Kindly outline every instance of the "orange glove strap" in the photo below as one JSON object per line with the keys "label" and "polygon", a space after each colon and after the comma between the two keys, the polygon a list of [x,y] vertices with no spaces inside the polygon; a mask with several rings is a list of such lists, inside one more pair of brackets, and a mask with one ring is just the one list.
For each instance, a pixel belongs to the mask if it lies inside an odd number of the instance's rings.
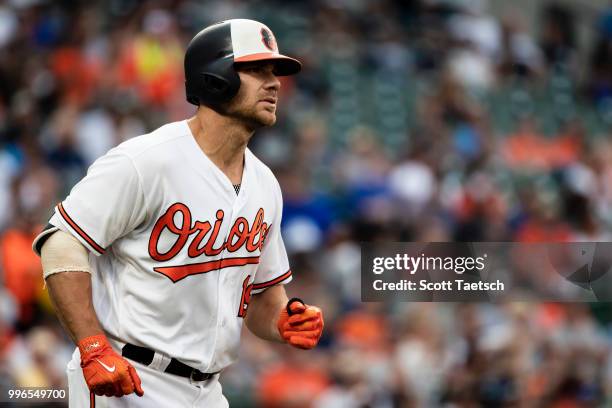
{"label": "orange glove strap", "polygon": [[82,364],[89,362],[93,358],[109,350],[112,351],[111,345],[105,335],[102,334],[90,336],[80,340],[78,343],[78,347],[80,351]]}

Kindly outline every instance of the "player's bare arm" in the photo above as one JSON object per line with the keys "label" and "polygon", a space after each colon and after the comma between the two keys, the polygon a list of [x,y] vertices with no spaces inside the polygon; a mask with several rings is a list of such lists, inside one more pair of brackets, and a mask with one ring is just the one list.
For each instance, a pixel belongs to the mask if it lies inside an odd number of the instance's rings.
{"label": "player's bare arm", "polygon": [[276,285],[261,293],[252,296],[245,319],[245,323],[250,331],[257,336],[266,340],[284,342],[277,328],[277,324],[280,312],[286,306],[288,299],[283,285]]}
{"label": "player's bare arm", "polygon": [[57,231],[48,238],[42,247],[41,258],[46,278],[46,282],[51,299],[55,307],[58,317],[71,339],[77,344],[79,339],[104,333],[93,308],[91,289],[91,279],[89,267],[87,260],[87,250],[75,239],[63,231]]}
{"label": "player's bare arm", "polygon": [[46,281],[49,293],[59,319],[72,340],[77,344],[79,339],[103,333],[92,305],[91,288],[91,278],[88,272],[77,271],[72,272],[64,272],[52,275]]}
{"label": "player's bare arm", "polygon": [[48,291],[60,321],[71,338],[80,349],[82,361],[81,365],[87,382],[92,392],[99,395],[120,397],[135,392],[139,395],[143,395],[139,379],[133,367],[124,359],[112,350],[104,334],[93,306],[91,283],[91,273],[87,260],[87,249],[67,233],[60,230],[53,233],[41,247],[41,259]]}

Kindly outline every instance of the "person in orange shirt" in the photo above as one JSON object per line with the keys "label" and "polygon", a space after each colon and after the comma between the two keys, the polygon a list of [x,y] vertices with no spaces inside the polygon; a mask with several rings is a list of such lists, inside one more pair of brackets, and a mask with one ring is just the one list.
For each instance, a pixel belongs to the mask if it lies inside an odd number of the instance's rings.
{"label": "person in orange shirt", "polygon": [[19,322],[23,325],[27,325],[34,317],[35,305],[40,295],[44,292],[43,287],[42,270],[39,259],[31,250],[31,244],[41,227],[30,222],[24,216],[17,216],[14,225],[6,230],[0,238],[0,260],[4,277],[4,285],[14,297],[19,307]]}

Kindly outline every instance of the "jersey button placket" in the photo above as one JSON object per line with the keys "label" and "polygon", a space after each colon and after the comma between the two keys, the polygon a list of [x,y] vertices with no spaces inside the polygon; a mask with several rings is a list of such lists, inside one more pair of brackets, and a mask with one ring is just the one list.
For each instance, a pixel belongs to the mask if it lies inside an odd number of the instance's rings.
{"label": "jersey button placket", "polygon": [[[217,340],[218,342],[220,328],[224,328],[226,325],[226,318],[223,314],[223,312],[220,307],[220,300],[223,292],[223,288],[229,275],[218,269],[217,290],[218,297],[217,304],[217,327],[215,331],[215,337],[212,357],[208,367],[210,367],[216,359],[217,349]],[[225,229],[223,234],[224,242],[227,242],[231,228],[234,222],[234,216],[237,212],[236,209],[239,199],[236,197],[232,206],[231,212],[227,216],[227,220],[230,222],[225,223]],[[221,253],[219,259],[220,261],[226,258],[228,253],[227,248],[224,248]]]}

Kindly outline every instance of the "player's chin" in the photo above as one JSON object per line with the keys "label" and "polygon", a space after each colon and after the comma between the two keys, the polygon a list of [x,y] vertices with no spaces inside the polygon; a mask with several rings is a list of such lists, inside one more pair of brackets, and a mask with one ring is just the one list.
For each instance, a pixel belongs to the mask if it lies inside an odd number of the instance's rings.
{"label": "player's chin", "polygon": [[276,122],[276,116],[275,112],[268,110],[264,109],[258,113],[258,120],[262,126],[271,126],[275,124]]}

